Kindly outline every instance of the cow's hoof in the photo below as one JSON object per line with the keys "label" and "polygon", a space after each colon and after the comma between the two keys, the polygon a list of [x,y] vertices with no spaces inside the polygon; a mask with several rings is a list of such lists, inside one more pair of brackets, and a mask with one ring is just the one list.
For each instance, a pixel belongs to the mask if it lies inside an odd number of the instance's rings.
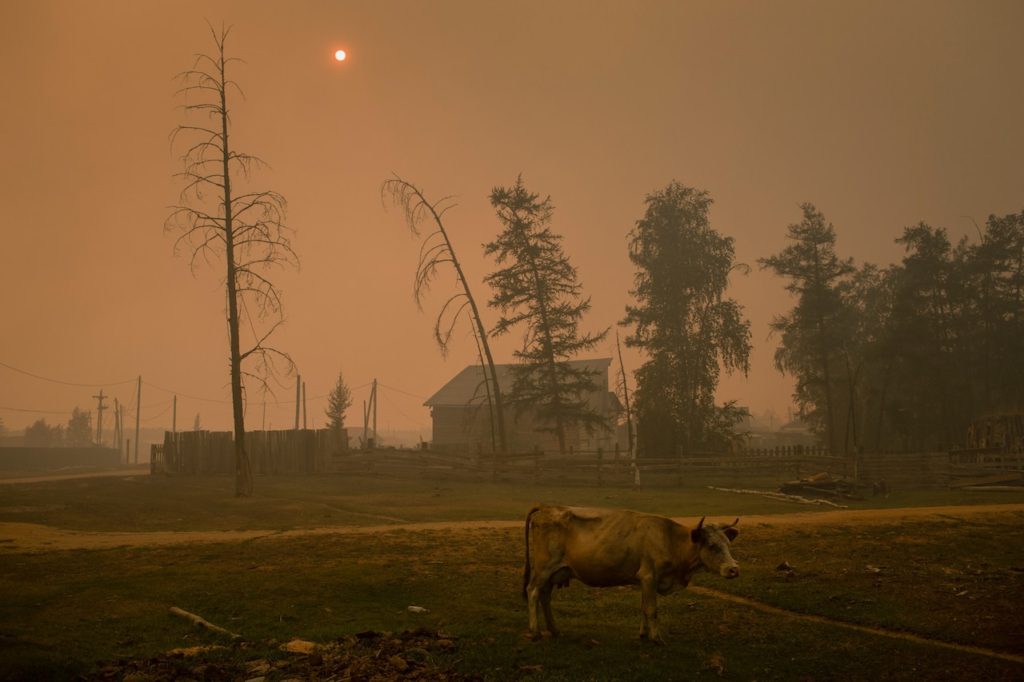
{"label": "cow's hoof", "polygon": [[525,637],[531,641],[538,641],[542,639],[541,633],[537,632],[526,632]]}
{"label": "cow's hoof", "polygon": [[553,629],[551,629],[548,631],[551,638],[557,638],[561,635],[560,631]]}

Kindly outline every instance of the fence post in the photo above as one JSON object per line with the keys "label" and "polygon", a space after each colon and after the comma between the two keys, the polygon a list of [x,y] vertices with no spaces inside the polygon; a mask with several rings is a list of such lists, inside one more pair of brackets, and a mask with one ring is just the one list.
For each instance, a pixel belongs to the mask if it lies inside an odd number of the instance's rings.
{"label": "fence post", "polygon": [[597,482],[599,487],[603,487],[603,472],[602,468],[603,462],[603,448],[598,447],[597,452]]}

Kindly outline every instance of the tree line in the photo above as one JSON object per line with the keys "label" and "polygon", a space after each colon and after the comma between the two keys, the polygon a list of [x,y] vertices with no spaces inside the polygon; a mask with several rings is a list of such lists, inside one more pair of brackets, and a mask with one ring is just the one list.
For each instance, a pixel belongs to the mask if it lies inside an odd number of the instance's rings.
{"label": "tree line", "polygon": [[[94,435],[91,412],[82,410],[76,406],[66,424],[49,424],[44,417],[37,419],[24,430],[24,444],[33,447],[84,447],[94,445]],[[5,430],[0,419],[0,435],[4,435]]]}
{"label": "tree line", "polygon": [[[922,224],[907,228],[897,240],[906,251],[902,262],[888,267],[854,263],[836,253],[834,228],[812,204],[804,204],[802,220],[788,227],[788,244],[780,253],[759,259],[759,266],[780,276],[795,299],[793,308],[771,322],[778,341],[776,367],[796,379],[795,401],[802,415],[834,452],[887,448],[924,449],[959,443],[970,420],[983,413],[1020,407],[1024,362],[1021,314],[1024,279],[1024,213],[989,217],[976,243],[951,243],[945,230]],[[383,182],[382,199],[402,209],[407,227],[421,242],[413,293],[420,306],[440,271],[452,269],[457,283],[434,318],[434,338],[443,355],[461,321],[469,323],[481,369],[479,390],[487,407],[494,451],[509,451],[506,408],[518,415],[528,411],[540,429],[553,434],[564,452],[571,431],[611,428],[587,401],[596,377],[570,361],[601,343],[610,329],[580,330],[591,303],[553,225],[552,199],[528,189],[521,176],[509,186],[496,186],[488,197],[501,230],[482,250],[496,265],[484,281],[492,293],[486,304],[499,318],[490,326],[463,268],[444,217],[454,205],[449,196],[432,202],[417,185],[397,175]],[[749,413],[737,403],[716,404],[715,394],[722,371],[748,373],[752,334],[741,305],[726,294],[731,275],[750,270],[735,260],[734,240],[711,227],[709,193],[674,181],[646,197],[644,214],[628,233],[629,258],[635,268],[632,301],[617,324],[627,329],[626,344],[642,351],[644,362],[634,371],[637,450],[652,455],[728,449],[738,441],[735,426]],[[227,29],[210,29],[215,50],[196,56],[192,67],[179,75],[187,121],[174,129],[172,140],[183,139],[181,193],[165,225],[190,252],[190,266],[213,260],[223,267],[236,459],[236,495],[252,493],[252,476],[244,439],[245,378],[266,385],[279,369],[294,372],[292,358],[268,342],[283,320],[282,298],[269,272],[278,267],[298,267],[283,195],[247,183],[264,164],[258,157],[234,148],[230,96],[241,91],[228,72],[238,60],[226,55]],[[499,380],[489,340],[516,330],[522,335],[507,395]],[[327,410],[333,427],[339,429],[351,396],[340,375]]]}
{"label": "tree line", "polygon": [[901,262],[885,267],[867,263],[858,266],[836,253],[836,230],[812,204],[804,204],[801,222],[788,226],[788,246],[778,254],[760,260],[761,265],[784,278],[796,301],[792,310],[771,323],[781,342],[775,356],[778,369],[797,379],[794,400],[834,453],[867,450],[930,450],[963,444],[970,423],[979,417],[1021,410],[1024,402],[1024,212],[988,218],[973,242],[966,237],[953,244],[946,229],[921,223],[905,228],[895,240],[905,251]]}
{"label": "tree line", "polygon": [[[953,245],[946,230],[923,224],[907,227],[895,241],[905,249],[902,261],[884,268],[867,262],[859,266],[836,251],[836,230],[812,204],[801,205],[802,220],[787,227],[787,244],[779,253],[758,259],[759,267],[780,276],[794,300],[792,309],[772,320],[778,370],[795,378],[794,399],[800,414],[832,452],[941,449],[963,444],[971,422],[980,416],[1021,409],[1024,386],[1024,213],[989,217],[973,244],[967,237]],[[629,233],[629,257],[635,268],[632,300],[618,324],[630,331],[625,344],[642,350],[644,361],[634,373],[638,452],[644,454],[727,450],[743,441],[736,427],[749,413],[735,402],[716,404],[715,394],[722,371],[748,373],[751,347],[750,323],[740,304],[726,293],[732,273],[749,273],[749,267],[735,261],[734,240],[717,232],[710,223],[711,196],[705,191],[673,182],[647,196],[645,212]],[[587,393],[604,389],[569,360],[602,342],[608,330],[581,333],[579,323],[591,306],[552,226],[552,200],[527,190],[521,177],[510,187],[495,187],[489,197],[502,231],[482,248],[498,268],[483,279],[493,292],[488,305],[499,312],[499,319],[487,332],[478,308],[458,307],[452,315],[448,300],[435,321],[443,350],[460,314],[469,310],[478,347],[486,347],[488,339],[520,326],[523,336],[506,401],[519,414],[528,411],[541,429],[555,434],[563,452],[569,427],[609,428],[585,401]],[[480,356],[487,397],[500,393],[488,352]],[[462,271],[447,235],[442,258],[430,263],[433,269],[445,262]],[[384,186],[414,188],[417,201],[429,204],[420,189],[399,177]],[[469,286],[462,277],[459,299],[471,300]],[[504,414],[491,403],[493,421],[500,422]],[[425,279],[417,275],[417,297]]]}

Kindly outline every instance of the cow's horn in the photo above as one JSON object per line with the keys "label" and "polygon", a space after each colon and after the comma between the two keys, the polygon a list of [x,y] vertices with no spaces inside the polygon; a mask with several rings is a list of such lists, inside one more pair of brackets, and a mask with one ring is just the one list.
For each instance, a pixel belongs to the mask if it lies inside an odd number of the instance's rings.
{"label": "cow's horn", "polygon": [[702,527],[706,517],[702,517],[696,528],[696,530],[700,530]]}
{"label": "cow's horn", "polygon": [[728,525],[723,527],[723,529],[727,528],[731,528],[736,526],[738,524],[739,518],[737,517],[734,521],[734,522]]}

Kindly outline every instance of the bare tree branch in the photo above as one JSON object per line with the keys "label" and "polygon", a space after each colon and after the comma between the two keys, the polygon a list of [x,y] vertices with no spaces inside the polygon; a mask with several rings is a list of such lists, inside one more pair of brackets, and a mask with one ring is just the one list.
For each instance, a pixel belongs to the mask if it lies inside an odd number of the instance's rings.
{"label": "bare tree branch", "polygon": [[[412,296],[422,311],[422,302],[441,266],[448,263],[455,272],[461,292],[445,301],[434,323],[434,336],[442,355],[446,355],[455,324],[467,306],[470,310],[470,324],[477,343],[484,382],[490,382],[487,393],[492,424],[497,423],[498,442],[493,445],[502,452],[507,452],[507,447],[501,391],[485,328],[465,275],[455,253],[441,217],[456,204],[452,196],[446,196],[434,203],[429,202],[419,188],[396,174],[383,182],[381,188],[382,205],[390,204],[402,210],[407,228],[414,237],[421,237],[421,224],[432,222],[434,228],[421,243]],[[447,310],[452,302],[463,295],[466,300],[451,317],[447,327],[444,321]]]}
{"label": "bare tree branch", "polygon": [[[244,443],[245,378],[258,383],[266,389],[276,370],[276,363],[284,359],[290,372],[294,366],[288,354],[266,344],[271,336],[285,322],[280,291],[267,273],[275,267],[298,267],[299,259],[289,240],[290,230],[285,223],[286,201],[277,191],[243,188],[257,170],[270,167],[257,156],[237,149],[228,134],[232,123],[229,94],[236,93],[244,99],[243,89],[227,75],[227,70],[243,61],[225,54],[230,27],[216,28],[206,22],[216,50],[194,55],[192,67],[176,75],[177,95],[187,101],[179,107],[186,118],[169,136],[172,148],[182,145],[181,168],[174,176],[182,182],[178,205],[171,206],[163,230],[177,233],[173,250],[189,248],[189,266],[194,274],[198,265],[220,263],[223,268],[228,327],[236,457],[236,495],[252,494],[251,468]],[[252,347],[241,350],[241,324],[247,325],[246,338],[251,334]],[[243,370],[242,362],[255,363],[255,371]]]}

